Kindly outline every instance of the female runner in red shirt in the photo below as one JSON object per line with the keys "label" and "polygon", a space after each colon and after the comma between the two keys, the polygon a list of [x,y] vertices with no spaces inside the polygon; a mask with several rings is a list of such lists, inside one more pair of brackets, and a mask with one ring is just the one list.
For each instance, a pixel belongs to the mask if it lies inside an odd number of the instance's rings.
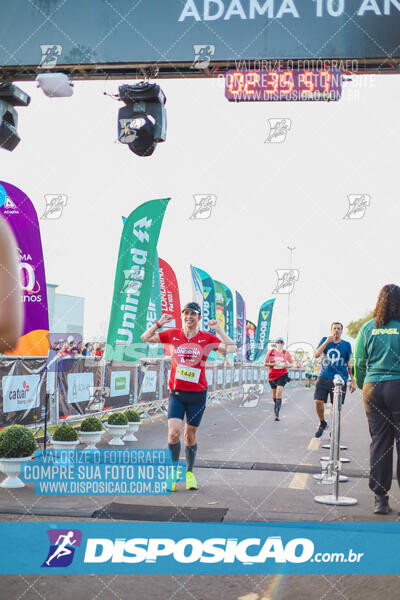
{"label": "female runner in red shirt", "polygon": [[[163,314],[159,321],[140,337],[144,342],[169,344],[172,350],[172,364],[169,382],[170,394],[168,408],[168,445],[172,455],[173,462],[179,461],[180,451],[180,439],[185,415],[186,419],[184,435],[187,470],[186,475],[186,489],[198,489],[198,485],[193,474],[193,467],[197,450],[196,435],[199,426],[206,406],[207,384],[205,369],[205,365],[210,352],[214,350],[221,352],[237,352],[234,342],[222,329],[216,320],[208,320],[208,326],[218,334],[220,338],[213,334],[199,329],[201,318],[201,307],[195,302],[189,302],[183,309],[183,329],[167,328],[163,332],[156,333],[159,329],[174,318],[169,315]],[[171,491],[176,491],[176,476],[168,486]]]}
{"label": "female runner in red shirt", "polygon": [[292,358],[289,352],[283,349],[284,343],[283,338],[277,338],[276,343],[277,348],[270,350],[267,354],[264,364],[270,367],[269,372],[269,383],[272,389],[272,395],[274,402],[274,409],[275,421],[279,421],[281,417],[279,417],[282,400],[283,388],[290,380],[287,369],[286,367],[293,364]]}

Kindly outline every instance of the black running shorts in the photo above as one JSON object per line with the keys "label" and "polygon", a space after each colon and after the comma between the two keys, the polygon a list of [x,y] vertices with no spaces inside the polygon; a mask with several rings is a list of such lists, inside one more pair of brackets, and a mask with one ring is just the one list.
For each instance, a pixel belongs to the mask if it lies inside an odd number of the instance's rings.
{"label": "black running shorts", "polygon": [[[329,395],[331,404],[333,401],[333,381],[334,380],[319,376],[316,382],[314,395],[314,399],[322,401],[326,403]],[[347,387],[347,382],[342,387],[342,404],[344,403]]]}
{"label": "black running shorts", "polygon": [[284,387],[290,380],[290,379],[288,372],[277,379],[273,380],[269,380],[270,388],[275,389],[279,386],[280,386]]}

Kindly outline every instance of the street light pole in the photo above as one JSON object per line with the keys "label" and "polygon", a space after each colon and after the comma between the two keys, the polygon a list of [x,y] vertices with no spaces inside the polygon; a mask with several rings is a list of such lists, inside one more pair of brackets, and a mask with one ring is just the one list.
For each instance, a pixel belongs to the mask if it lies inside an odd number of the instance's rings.
{"label": "street light pole", "polygon": [[[287,325],[286,345],[286,348],[288,348],[289,331],[289,327],[290,307],[290,302],[291,292],[289,292],[288,297],[288,306]],[[297,247],[293,247],[287,246],[287,248],[290,252],[290,272],[292,268],[292,261],[293,253],[296,248]]]}

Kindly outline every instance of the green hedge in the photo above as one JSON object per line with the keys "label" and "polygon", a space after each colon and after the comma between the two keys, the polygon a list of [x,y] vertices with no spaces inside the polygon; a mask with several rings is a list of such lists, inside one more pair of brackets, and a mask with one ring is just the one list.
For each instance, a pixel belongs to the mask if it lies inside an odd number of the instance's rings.
{"label": "green hedge", "polygon": [[100,420],[95,417],[91,416],[83,420],[80,427],[80,431],[83,432],[94,432],[101,431],[103,430],[103,426]]}
{"label": "green hedge", "polygon": [[0,431],[0,458],[14,458],[27,457],[31,456],[37,447],[35,439],[32,432],[24,426],[18,425],[12,425]]}
{"label": "green hedge", "polygon": [[129,422],[138,422],[142,419],[140,419],[140,415],[135,411],[131,409],[127,409],[124,413],[128,419]]}
{"label": "green hedge", "polygon": [[108,424],[111,425],[127,425],[128,423],[128,419],[126,415],[124,413],[120,412],[115,412],[117,413],[112,413],[108,418]]}
{"label": "green hedge", "polygon": [[78,441],[78,436],[76,430],[71,426],[65,423],[61,424],[63,425],[58,426],[54,433],[52,437],[54,441]]}

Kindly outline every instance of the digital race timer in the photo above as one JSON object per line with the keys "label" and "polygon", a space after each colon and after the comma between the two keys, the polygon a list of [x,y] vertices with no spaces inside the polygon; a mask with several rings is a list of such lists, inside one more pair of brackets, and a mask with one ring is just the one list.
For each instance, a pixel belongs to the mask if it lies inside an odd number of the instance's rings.
{"label": "digital race timer", "polygon": [[340,99],[342,91],[342,72],[338,69],[287,69],[285,70],[231,70],[226,73],[225,82],[225,96],[230,101],[303,101],[308,100],[331,101]]}

